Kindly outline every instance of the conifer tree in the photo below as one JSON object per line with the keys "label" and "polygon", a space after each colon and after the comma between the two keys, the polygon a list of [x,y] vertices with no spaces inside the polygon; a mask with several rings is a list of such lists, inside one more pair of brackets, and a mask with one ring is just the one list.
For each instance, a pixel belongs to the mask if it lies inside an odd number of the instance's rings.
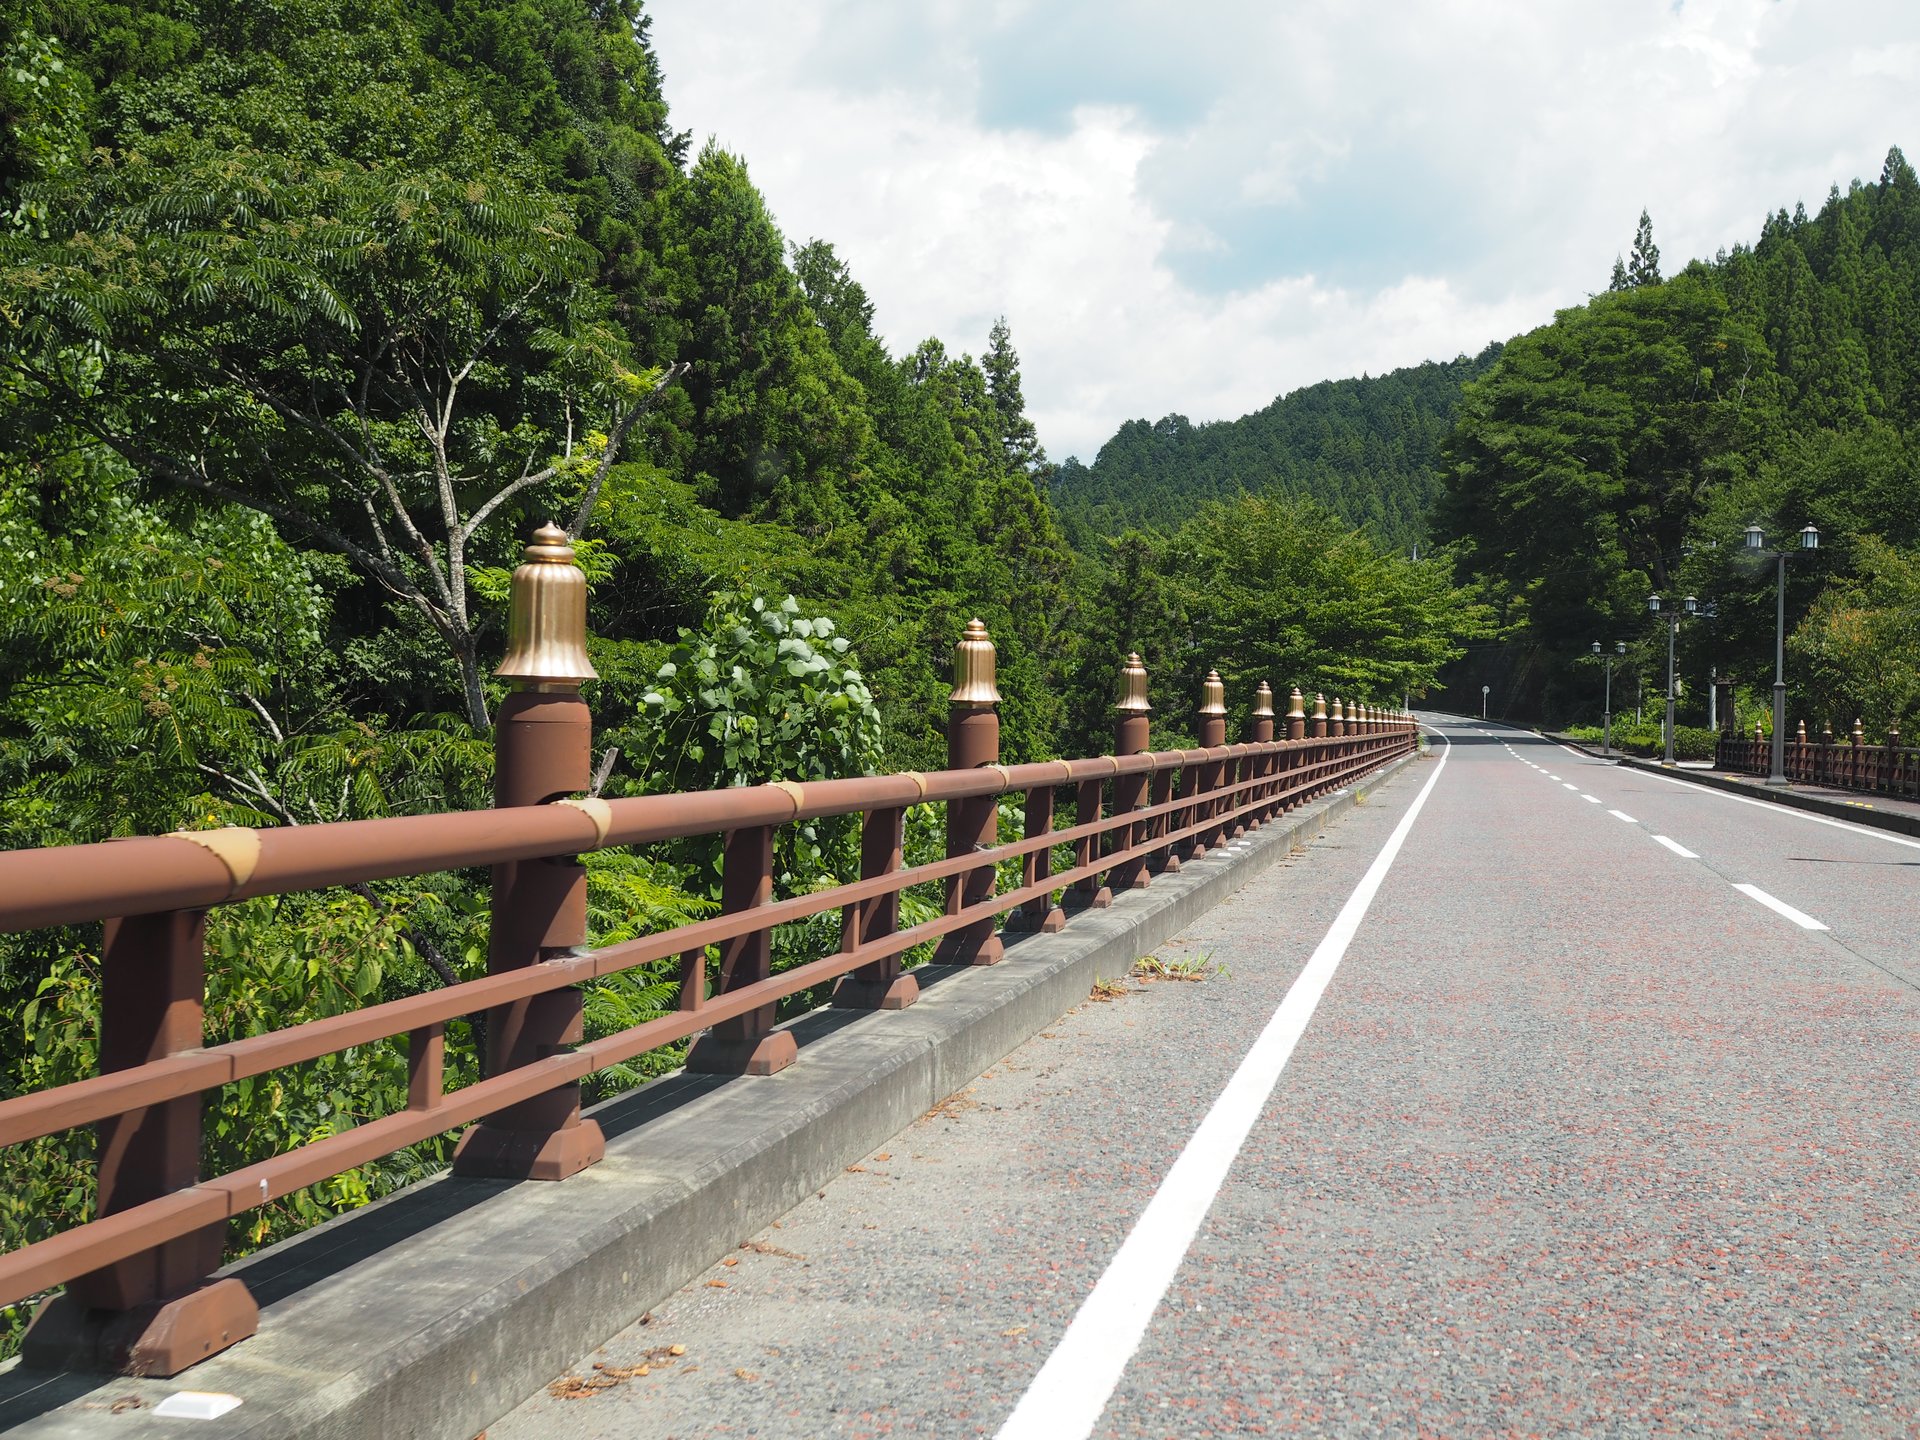
{"label": "conifer tree", "polygon": [[1636,288],[1660,283],[1659,250],[1654,241],[1649,214],[1644,208],[1640,215],[1627,272],[1629,283]]}
{"label": "conifer tree", "polygon": [[1008,464],[1031,475],[1037,475],[1046,469],[1047,462],[1034,425],[1026,415],[1017,353],[1013,347],[1006,318],[1002,316],[997,319],[990,333],[988,350],[982,362],[988,383],[988,391],[998,418],[1001,444]]}

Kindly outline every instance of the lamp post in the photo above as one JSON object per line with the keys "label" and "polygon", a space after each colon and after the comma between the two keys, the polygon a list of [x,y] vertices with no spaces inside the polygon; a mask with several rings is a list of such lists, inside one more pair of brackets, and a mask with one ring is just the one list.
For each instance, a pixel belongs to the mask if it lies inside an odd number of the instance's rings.
{"label": "lamp post", "polygon": [[[1670,765],[1675,762],[1675,647],[1682,618],[1699,613],[1699,603],[1696,597],[1689,595],[1683,599],[1681,612],[1668,612],[1667,623],[1669,633],[1667,679],[1664,722],[1664,762]],[[1656,594],[1648,598],[1649,613],[1662,613],[1662,598]]]}
{"label": "lamp post", "polygon": [[[1767,551],[1763,528],[1756,521],[1745,529],[1745,549],[1756,554],[1772,553],[1776,561],[1776,676],[1773,688],[1772,734],[1769,785],[1784,785],[1788,783],[1784,770],[1785,721],[1784,640],[1786,562],[1790,551],[1786,549]],[[1799,533],[1799,550],[1811,552],[1819,547],[1819,531],[1809,523]]]}
{"label": "lamp post", "polygon": [[1611,686],[1611,664],[1615,655],[1624,656],[1626,647],[1624,641],[1615,641],[1613,655],[1603,655],[1602,644],[1595,640],[1590,648],[1595,656],[1603,656],[1605,671],[1605,698],[1603,704],[1603,737],[1602,756],[1610,755]]}

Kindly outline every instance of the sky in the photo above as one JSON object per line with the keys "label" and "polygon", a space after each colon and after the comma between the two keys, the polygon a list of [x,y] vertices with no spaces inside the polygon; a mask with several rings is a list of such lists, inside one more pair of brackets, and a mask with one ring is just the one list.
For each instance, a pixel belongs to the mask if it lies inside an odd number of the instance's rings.
{"label": "sky", "polygon": [[674,126],[740,154],[788,240],[829,239],[876,303],[876,327],[896,354],[931,336],[977,357],[1003,314],[1020,355],[1027,408],[1051,457],[1090,460],[1124,420],[1180,413],[1196,422],[1240,416],[1299,386],[1469,353],[1542,324],[1603,287],[1646,208],[1666,271],[1756,237],[1765,214],[1801,201],[1815,211],[1833,184],[1876,180],[1891,145],[1920,162],[1920,0],[1183,0],[652,0],[648,7]]}

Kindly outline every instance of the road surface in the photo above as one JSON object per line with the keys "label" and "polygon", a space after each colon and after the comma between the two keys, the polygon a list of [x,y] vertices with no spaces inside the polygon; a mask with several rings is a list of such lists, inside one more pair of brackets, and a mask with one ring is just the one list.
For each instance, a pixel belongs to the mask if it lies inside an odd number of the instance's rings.
{"label": "road surface", "polygon": [[1629,770],[1484,722],[1431,718],[1432,755],[1386,782],[1314,844],[1208,915],[1160,958],[1224,971],[1202,981],[1148,983],[1070,1014],[571,1372],[604,1387],[575,1400],[544,1391],[488,1430],[489,1440],[726,1436],[1141,1436],[1910,1435],[1920,1431],[1920,1202],[1914,1117],[1920,1114],[1920,843]]}

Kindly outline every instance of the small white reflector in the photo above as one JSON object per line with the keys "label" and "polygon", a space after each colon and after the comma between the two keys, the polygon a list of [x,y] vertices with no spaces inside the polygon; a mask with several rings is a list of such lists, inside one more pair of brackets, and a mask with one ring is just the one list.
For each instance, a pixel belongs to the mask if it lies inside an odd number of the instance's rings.
{"label": "small white reflector", "polygon": [[155,1406],[153,1412],[157,1416],[172,1418],[201,1419],[219,1418],[242,1404],[241,1397],[225,1393],[185,1391],[172,1394]]}

